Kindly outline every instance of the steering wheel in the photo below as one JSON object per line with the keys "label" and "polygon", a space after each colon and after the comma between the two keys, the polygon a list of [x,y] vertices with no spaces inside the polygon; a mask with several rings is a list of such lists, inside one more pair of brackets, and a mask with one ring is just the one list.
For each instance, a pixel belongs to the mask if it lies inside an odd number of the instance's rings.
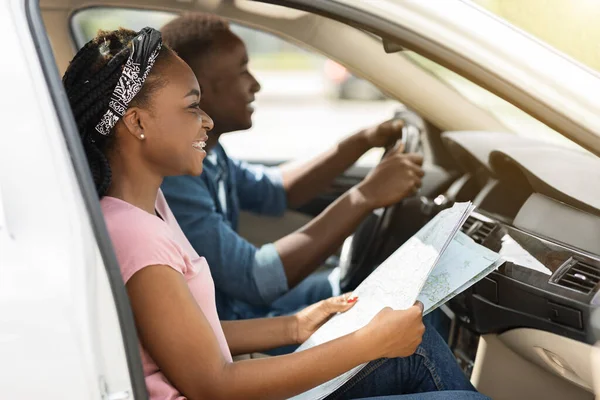
{"label": "steering wheel", "polygon": [[[398,203],[387,207],[374,210],[359,226],[353,235],[347,238],[342,247],[339,265],[340,269],[340,285],[343,290],[354,290],[378,265],[378,257],[390,229],[392,222],[399,213],[405,200],[405,198]],[[403,153],[415,153],[420,152],[422,147],[421,134],[418,123],[414,122],[410,111],[400,111],[395,114],[395,119],[402,119],[404,123],[402,136],[394,145],[387,148],[382,158],[391,151],[395,151],[400,146],[404,146]]]}

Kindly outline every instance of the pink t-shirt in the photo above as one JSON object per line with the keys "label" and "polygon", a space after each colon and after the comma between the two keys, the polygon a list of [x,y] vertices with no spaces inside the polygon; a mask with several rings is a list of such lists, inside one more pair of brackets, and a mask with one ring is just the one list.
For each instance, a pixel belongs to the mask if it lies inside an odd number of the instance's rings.
{"label": "pink t-shirt", "polygon": [[[155,209],[164,220],[117,198],[105,197],[100,201],[107,226],[120,266],[123,279],[125,283],[137,272],[147,266],[156,265],[167,265],[183,275],[193,296],[210,324],[219,343],[223,355],[231,363],[232,357],[216,311],[214,283],[206,260],[198,255],[186,238],[175,219],[164,198],[163,194],[159,191]],[[143,369],[150,400],[186,400],[169,382],[144,348],[140,345]]]}

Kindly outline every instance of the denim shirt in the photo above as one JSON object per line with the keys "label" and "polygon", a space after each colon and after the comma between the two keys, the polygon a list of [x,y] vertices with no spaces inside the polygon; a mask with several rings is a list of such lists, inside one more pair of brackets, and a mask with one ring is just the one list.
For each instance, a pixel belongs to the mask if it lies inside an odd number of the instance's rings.
{"label": "denim shirt", "polygon": [[258,248],[237,234],[240,209],[262,215],[278,216],[283,214],[287,207],[286,195],[279,169],[250,164],[230,159],[222,147],[217,145],[205,160],[203,173],[199,176],[166,177],[161,188],[176,219],[197,253],[207,259],[215,283],[217,306],[220,318],[225,320],[243,318],[256,308],[267,310],[272,302],[287,292],[289,288],[281,260],[273,244],[268,244]]}

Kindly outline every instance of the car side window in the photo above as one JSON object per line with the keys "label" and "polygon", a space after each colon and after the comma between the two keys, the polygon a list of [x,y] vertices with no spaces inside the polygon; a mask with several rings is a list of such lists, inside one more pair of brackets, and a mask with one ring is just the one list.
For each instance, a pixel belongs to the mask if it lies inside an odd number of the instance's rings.
{"label": "car side window", "polygon": [[[235,157],[252,161],[263,161],[267,162],[306,158],[323,151],[351,133],[391,118],[399,103],[387,99],[383,93],[370,83],[352,75],[341,65],[321,55],[307,51],[280,38],[257,30],[241,26],[232,26],[233,31],[245,41],[250,61],[249,68],[263,87],[255,104],[254,125],[250,131],[242,134],[226,135],[221,139],[228,152]],[[360,162],[375,165],[381,154],[376,151],[366,155]]]}
{"label": "car side window", "polygon": [[[232,157],[248,161],[270,163],[307,158],[324,151],[345,137],[359,130],[390,119],[401,104],[389,99],[373,85],[352,75],[341,65],[323,56],[303,49],[271,34],[232,23],[232,29],[246,44],[250,60],[249,68],[263,88],[256,96],[253,126],[248,132],[225,135],[221,138],[221,142]],[[73,19],[73,29],[78,45],[82,45],[95,35],[98,29],[115,29],[121,26],[136,30],[148,25],[158,29],[177,15],[172,13],[153,11],[95,8],[79,12]],[[381,156],[381,149],[376,149],[364,155],[358,164],[375,165]]]}

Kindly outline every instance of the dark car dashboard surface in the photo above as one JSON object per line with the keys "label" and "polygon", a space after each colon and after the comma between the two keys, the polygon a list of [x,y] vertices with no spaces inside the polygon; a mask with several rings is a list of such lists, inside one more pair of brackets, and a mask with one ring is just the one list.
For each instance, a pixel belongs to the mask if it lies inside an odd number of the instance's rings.
{"label": "dark car dashboard surface", "polygon": [[512,134],[484,132],[445,132],[442,137],[446,147],[455,160],[463,175],[453,183],[445,194],[452,201],[473,201],[477,208],[461,229],[480,244],[501,254],[505,260],[502,266],[476,285],[453,299],[448,306],[464,327],[477,334],[500,333],[517,328],[531,328],[547,331],[582,342],[593,344],[599,339],[590,325],[590,316],[600,301],[598,290],[600,279],[600,160],[593,155],[523,138]]}

